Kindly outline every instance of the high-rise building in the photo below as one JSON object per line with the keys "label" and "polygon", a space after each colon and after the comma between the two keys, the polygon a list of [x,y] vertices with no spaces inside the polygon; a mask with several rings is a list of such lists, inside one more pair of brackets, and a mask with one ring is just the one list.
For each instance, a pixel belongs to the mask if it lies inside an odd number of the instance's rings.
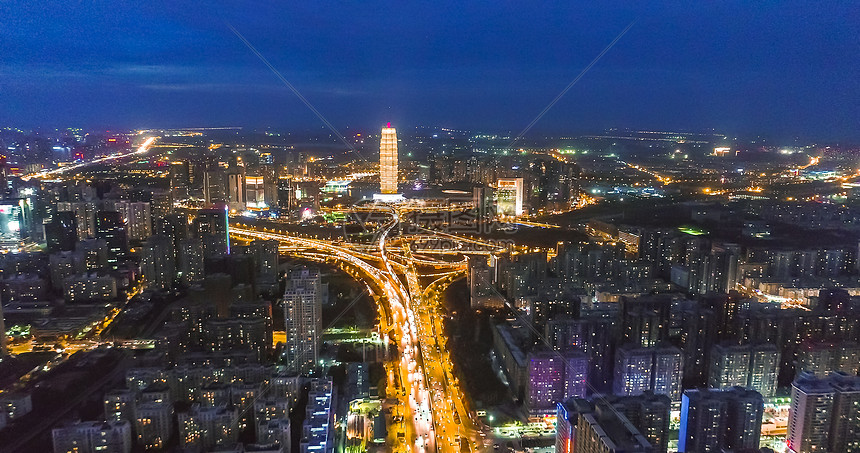
{"label": "high-rise building", "polygon": [[279,420],[288,419],[290,407],[290,401],[286,398],[277,398],[275,399],[261,399],[254,402],[253,410],[258,442],[268,437],[268,424],[275,420]]}
{"label": "high-rise building", "polygon": [[170,163],[170,189],[174,199],[181,200],[188,197],[188,191],[191,184],[190,179],[190,166],[188,161],[175,161]]}
{"label": "high-rise building", "polygon": [[314,369],[319,357],[320,338],[322,333],[322,286],[318,270],[314,269],[303,268],[291,272],[287,282],[284,297],[284,310],[286,341],[284,350],[286,367],[289,372],[297,374],[306,373]]}
{"label": "high-rise building", "polygon": [[507,216],[521,216],[524,212],[524,178],[502,178],[497,180],[496,197],[497,197],[496,210],[497,214]]}
{"label": "high-rise building", "polygon": [[860,451],[860,377],[839,372],[835,372],[826,377],[819,378],[810,373],[801,373],[792,385],[791,404],[786,441],[789,453],[846,452]]}
{"label": "high-rise building", "polygon": [[472,308],[490,307],[495,308],[503,308],[505,300],[497,291],[493,286],[491,269],[486,261],[486,257],[478,256],[473,256],[468,258],[468,281],[470,288],[470,299]]}
{"label": "high-rise building", "polygon": [[288,453],[291,442],[291,428],[289,418],[275,419],[262,423],[258,428],[258,435],[257,442],[261,444],[276,444],[282,447],[284,452]]}
{"label": "high-rise building", "polygon": [[234,166],[227,171],[227,200],[228,206],[231,211],[244,211],[246,207],[245,174],[245,170],[244,166]]}
{"label": "high-rise building", "polygon": [[120,213],[115,211],[99,211],[96,216],[95,226],[96,230],[95,234],[96,238],[102,239],[107,243],[108,249],[108,262],[113,264],[117,262],[121,256],[126,253],[128,243],[125,223]]}
{"label": "high-rise building", "polygon": [[58,291],[62,289],[64,280],[68,277],[85,272],[87,270],[86,257],[83,252],[60,252],[49,255],[49,268],[52,288]]}
{"label": "high-rise building", "polygon": [[136,240],[144,240],[152,234],[152,218],[151,214],[150,203],[146,202],[130,202],[128,206],[125,218],[126,222],[129,239]]}
{"label": "high-rise building", "polygon": [[260,317],[241,318],[212,320],[206,324],[206,338],[205,347],[210,352],[242,351],[250,355],[254,361],[261,361],[265,358],[269,349],[267,342],[270,338],[267,331],[267,323],[265,319]]}
{"label": "high-rise building", "polygon": [[819,342],[809,341],[800,345],[798,352],[798,370],[812,373],[818,376],[825,377],[834,372],[840,371],[849,374],[856,375],[860,366],[860,344],[848,341],[838,342]]}
{"label": "high-rise building", "polygon": [[229,447],[234,445],[238,438],[240,427],[237,422],[238,414],[236,409],[228,409],[226,405],[211,406],[207,407],[196,402],[188,412],[178,412],[177,417],[180,444],[185,451],[211,451],[218,447]]}
{"label": "high-rise building", "polygon": [[131,424],[127,421],[94,422],[81,422],[65,427],[52,429],[53,449],[54,453],[78,452],[83,453],[130,453],[133,446]]}
{"label": "high-rise building", "polygon": [[76,220],[77,234],[78,241],[95,236],[95,224],[96,206],[94,202],[81,201],[79,202],[61,202],[57,203],[57,212],[73,212]]}
{"label": "high-rise building", "polygon": [[636,348],[620,347],[617,352],[614,385],[614,394],[621,396],[634,396],[651,390],[653,361],[653,351],[648,348]]}
{"label": "high-rise building", "polygon": [[173,420],[174,416],[172,404],[168,402],[148,402],[138,406],[136,412],[135,432],[137,445],[147,450],[161,449],[165,447],[173,432]]}
{"label": "high-rise building", "polygon": [[47,248],[49,252],[69,251],[74,249],[75,244],[77,237],[77,232],[76,217],[74,212],[66,211],[62,211],[53,213],[52,220],[44,225]]}
{"label": "high-rise building", "polygon": [[649,348],[641,348],[624,346],[617,349],[614,381],[614,394],[622,396],[635,396],[647,391],[651,391],[656,394],[663,394],[669,396],[674,402],[680,399],[682,376],[682,366],[681,351],[673,346]]}
{"label": "high-rise building", "polygon": [[682,384],[682,364],[681,351],[672,345],[667,347],[657,347],[654,351],[654,364],[652,392],[659,395],[668,395],[673,401],[677,401],[681,398]]}
{"label": "high-rise building", "polygon": [[605,404],[596,404],[594,412],[580,412],[577,420],[574,453],[606,452],[611,453],[642,452],[652,452],[653,448],[644,435],[622,414]]}
{"label": "high-rise building", "polygon": [[557,403],[569,397],[582,397],[586,396],[587,384],[588,360],[584,353],[570,351],[563,353],[547,350],[530,352],[527,357],[527,376],[525,402],[530,414],[535,416],[553,413]]}
{"label": "high-rise building", "polygon": [[382,194],[398,194],[398,147],[396,129],[391,127],[389,122],[386,127],[382,128],[380,142],[380,190]]}
{"label": "high-rise building", "polygon": [[70,302],[91,301],[106,301],[115,299],[117,296],[117,284],[116,279],[111,275],[92,272],[77,274],[63,279],[63,293],[66,300]]}
{"label": "high-rise building", "polygon": [[104,414],[105,418],[108,422],[117,421],[127,421],[134,424],[136,417],[137,393],[127,389],[121,389],[108,392],[104,395]]}
{"label": "high-rise building", "polygon": [[175,262],[174,257],[173,242],[170,237],[161,235],[156,235],[149,238],[141,247],[141,262],[140,260],[141,273],[151,287],[163,289],[168,288],[172,286],[175,274]]}
{"label": "high-rise building", "polygon": [[693,389],[684,391],[681,409],[681,420],[678,449],[679,453],[696,452],[715,452],[728,450],[733,451],[755,448],[759,445],[764,405],[762,396],[756,391],[736,387],[724,390]]}
{"label": "high-rise building", "polygon": [[715,345],[712,350],[709,383],[709,387],[720,389],[730,388],[735,386],[746,387],[749,373],[749,368],[751,361],[751,352],[749,346],[729,345]]}
{"label": "high-rise building", "polygon": [[5,356],[8,352],[7,347],[7,341],[6,334],[4,317],[3,308],[3,302],[0,298],[0,357]]}
{"label": "high-rise building", "polygon": [[270,279],[277,279],[278,273],[279,243],[277,240],[265,240],[259,239],[251,242],[248,251],[253,255],[257,269],[256,273],[258,278],[263,277]]}
{"label": "high-rise building", "polygon": [[228,218],[226,209],[211,208],[199,210],[193,222],[193,231],[203,243],[204,257],[216,257],[229,253],[230,248]]}
{"label": "high-rise building", "polygon": [[160,218],[172,213],[173,209],[173,201],[171,193],[166,190],[152,190],[149,195],[151,214],[152,218]]}
{"label": "high-rise building", "polygon": [[[668,449],[671,400],[666,395],[657,395],[649,392],[635,397],[600,396],[590,401],[576,398],[567,400],[557,405],[556,430],[556,453],[595,452],[643,452],[666,453]],[[594,446],[596,440],[583,438],[591,433],[578,431],[577,423],[581,415],[598,412],[602,413],[596,417],[605,421],[603,425],[605,440],[601,450],[588,450],[586,446]],[[618,436],[625,432],[624,425],[630,437]],[[635,433],[630,429],[628,423],[635,429]],[[642,443],[642,436],[647,441]]]}
{"label": "high-rise building", "polygon": [[177,275],[180,281],[186,284],[197,282],[204,278],[204,250],[202,241],[198,238],[184,238],[179,241],[179,249],[177,252]]}
{"label": "high-rise building", "polygon": [[750,369],[747,384],[747,388],[755,390],[767,398],[774,396],[778,386],[778,376],[781,356],[778,348],[772,344],[759,344],[751,347],[751,358]]}
{"label": "high-rise building", "polygon": [[627,418],[648,441],[653,448],[654,453],[664,453],[668,452],[671,399],[665,395],[656,395],[650,391],[634,397],[608,397],[600,402],[604,404],[610,404]]}

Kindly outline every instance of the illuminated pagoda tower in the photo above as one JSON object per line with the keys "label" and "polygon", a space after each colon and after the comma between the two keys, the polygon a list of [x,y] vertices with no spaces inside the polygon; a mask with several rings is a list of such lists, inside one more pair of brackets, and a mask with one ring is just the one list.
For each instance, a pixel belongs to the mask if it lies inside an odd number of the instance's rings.
{"label": "illuminated pagoda tower", "polygon": [[374,198],[379,201],[398,201],[402,199],[401,195],[397,193],[398,179],[398,154],[396,129],[391,127],[391,123],[387,123],[386,127],[382,128],[380,142],[380,194],[377,194]]}

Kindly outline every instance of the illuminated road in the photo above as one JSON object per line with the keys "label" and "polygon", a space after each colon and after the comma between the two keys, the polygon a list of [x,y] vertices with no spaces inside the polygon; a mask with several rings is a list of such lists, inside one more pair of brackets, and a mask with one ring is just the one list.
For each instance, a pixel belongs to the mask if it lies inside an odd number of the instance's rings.
{"label": "illuminated road", "polygon": [[[404,416],[404,428],[392,427],[391,431],[402,431],[406,442],[392,445],[394,451],[460,452],[459,438],[467,439],[473,450],[481,441],[471,413],[467,409],[447,351],[439,295],[452,281],[465,275],[466,261],[439,261],[413,258],[411,248],[393,234],[399,225],[401,213],[390,208],[391,220],[380,228],[374,252],[366,246],[334,244],[327,241],[298,237],[279,230],[263,229],[243,225],[231,226],[231,235],[241,240],[274,239],[281,243],[281,252],[292,256],[339,264],[355,277],[365,282],[379,305],[381,331],[386,341],[391,340],[398,346],[399,360],[386,362],[389,378],[387,395],[400,401],[395,412]],[[434,280],[425,288],[419,283],[421,278]],[[419,266],[433,270],[425,274],[418,271]],[[393,432],[390,439],[397,439]]]}
{"label": "illuminated road", "polygon": [[104,157],[66,166],[51,170],[43,170],[39,172],[30,174],[22,177],[22,179],[27,180],[31,178],[48,178],[62,174],[73,170],[77,170],[84,167],[100,163],[109,162],[127,157],[146,153],[152,146],[158,137],[151,136],[145,139],[144,141],[136,150],[125,153],[116,153]]}

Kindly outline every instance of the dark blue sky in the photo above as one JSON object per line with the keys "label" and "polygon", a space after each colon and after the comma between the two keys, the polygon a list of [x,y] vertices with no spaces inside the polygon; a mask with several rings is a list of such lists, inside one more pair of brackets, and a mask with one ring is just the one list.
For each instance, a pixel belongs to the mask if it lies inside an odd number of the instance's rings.
{"label": "dark blue sky", "polygon": [[338,129],[376,127],[389,120],[400,126],[435,125],[476,130],[521,130],[629,23],[638,17],[637,23],[532,130],[551,133],[592,131],[610,127],[699,130],[709,128],[745,135],[761,134],[776,138],[860,139],[860,7],[857,2],[731,2],[591,2],[453,1],[415,2],[390,1],[234,2],[16,1],[0,1],[0,125],[27,127],[79,126],[100,128],[175,127],[234,125],[286,128],[321,127],[320,121],[230,32],[226,22],[238,28]]}

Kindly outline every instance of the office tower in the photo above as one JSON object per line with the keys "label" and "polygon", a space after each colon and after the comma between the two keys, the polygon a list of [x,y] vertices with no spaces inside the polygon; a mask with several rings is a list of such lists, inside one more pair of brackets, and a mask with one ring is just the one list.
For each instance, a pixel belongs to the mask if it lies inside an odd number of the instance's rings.
{"label": "office tower", "polygon": [[227,178],[227,203],[230,210],[240,212],[245,210],[246,206],[245,174],[245,170],[244,166],[234,166],[227,170],[226,176]]}
{"label": "office tower", "polygon": [[724,390],[693,389],[684,391],[681,410],[681,423],[678,449],[679,453],[720,451],[729,450],[733,451],[754,448],[758,448],[764,407],[763,398],[758,392],[737,387]]}
{"label": "office tower", "polygon": [[251,210],[268,210],[271,206],[266,196],[266,178],[262,175],[247,175],[245,178],[245,199],[246,207]]}
{"label": "office tower", "polygon": [[282,215],[290,212],[295,205],[295,195],[293,191],[293,186],[291,177],[287,176],[282,176],[278,178],[276,185],[277,196],[279,211]]}
{"label": "office tower", "polygon": [[225,203],[227,200],[226,191],[227,187],[226,180],[226,174],[221,168],[213,164],[209,164],[203,173],[203,190],[204,200],[207,205],[215,203]]}
{"label": "office tower", "polygon": [[380,140],[380,190],[382,194],[398,194],[398,147],[396,129],[391,127],[389,122],[386,127],[382,128]]}
{"label": "office tower", "polygon": [[69,251],[74,249],[75,243],[77,239],[77,228],[75,212],[65,211],[53,213],[51,221],[44,225],[47,248],[49,252]]}
{"label": "office tower", "polygon": [[175,274],[175,262],[174,257],[173,242],[171,238],[163,235],[155,235],[146,240],[144,244],[140,247],[141,253],[141,257],[140,266],[142,275],[151,287],[163,289],[168,288],[172,286]]}
{"label": "office tower", "polygon": [[193,230],[196,235],[203,243],[204,257],[214,257],[228,254],[230,250],[228,218],[226,208],[220,209],[215,208],[211,209],[202,209],[198,211],[193,223]]}
{"label": "office tower", "polygon": [[284,297],[284,310],[286,341],[284,352],[286,367],[291,373],[300,374],[306,373],[313,370],[318,360],[318,351],[322,327],[321,313],[322,309],[321,282],[318,270],[314,269],[303,268],[291,272],[287,282]]}
{"label": "office tower", "polygon": [[131,425],[128,421],[94,422],[81,422],[65,427],[52,429],[53,449],[54,453],[78,452],[83,453],[131,453],[133,445]]}
{"label": "office tower", "polygon": [[198,282],[204,278],[204,250],[202,241],[197,238],[185,238],[178,241],[179,248],[177,254],[177,275],[180,281],[186,284]]}
{"label": "office tower", "polygon": [[108,263],[114,264],[118,262],[119,258],[125,254],[127,249],[127,236],[125,224],[120,214],[115,211],[99,211],[96,216],[96,220],[95,224],[96,230],[95,236],[99,239],[103,239],[106,243],[108,248]]}
{"label": "office tower", "polygon": [[151,402],[138,405],[136,412],[135,430],[136,438],[136,444],[141,447],[148,450],[153,449],[161,449],[165,447],[173,432],[173,409],[172,404],[165,402]]}
{"label": "office tower", "polygon": [[502,178],[497,181],[496,195],[497,199],[496,208],[497,215],[512,216],[521,216],[524,212],[524,178]]}
{"label": "office tower", "polygon": [[588,360],[584,353],[570,351],[563,353],[548,350],[532,351],[527,356],[527,376],[525,402],[530,414],[534,416],[550,414],[554,411],[557,403],[569,397],[584,397],[587,390],[587,380]]}
{"label": "office tower", "polygon": [[854,375],[837,372],[820,378],[810,373],[801,373],[792,385],[791,404],[786,442],[790,453],[833,452],[845,452],[860,451],[860,378]]}

